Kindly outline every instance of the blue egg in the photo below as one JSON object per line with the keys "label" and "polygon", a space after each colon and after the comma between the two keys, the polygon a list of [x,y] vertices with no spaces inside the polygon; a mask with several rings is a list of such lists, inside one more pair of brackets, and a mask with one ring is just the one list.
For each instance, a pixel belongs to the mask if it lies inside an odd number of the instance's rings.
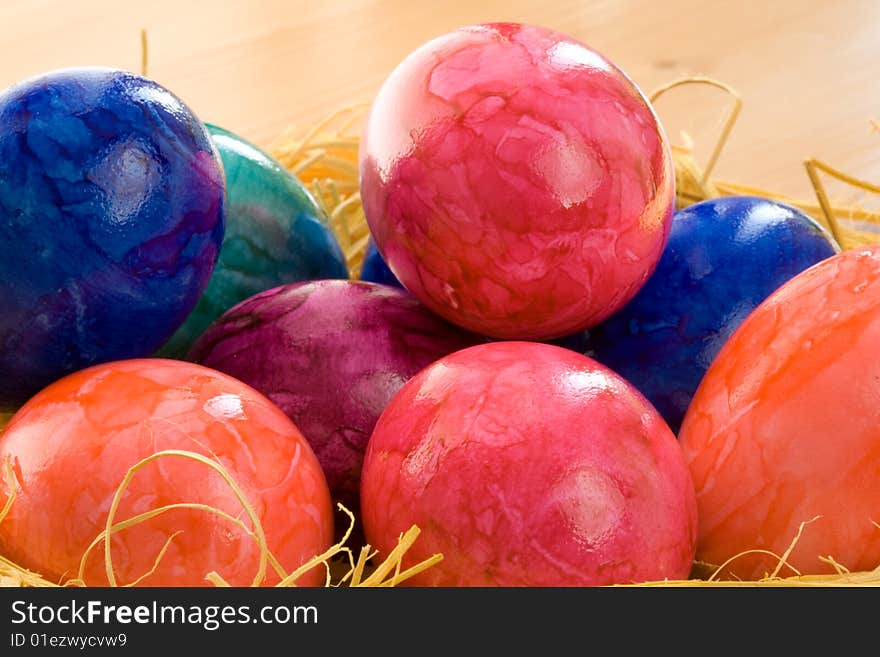
{"label": "blue egg", "polygon": [[226,176],[226,228],[219,258],[207,287],[195,308],[183,324],[156,355],[182,359],[205,329],[226,310],[255,294],[280,285],[316,279],[348,279],[349,273],[345,257],[325,214],[301,182],[268,154],[238,135],[217,126],[206,124],[219,152]]}
{"label": "blue egg", "polygon": [[367,281],[377,283],[403,288],[403,286],[389,268],[379,252],[373,240],[369,239],[366,247],[359,278],[363,281]]}
{"label": "blue egg", "polygon": [[832,236],[816,221],[797,209],[770,199],[750,196],[738,196],[707,200],[676,212],[668,243],[655,271],[640,291],[623,309],[587,332],[586,354],[605,364],[633,383],[650,400],[676,434],[691,400],[706,370],[730,335],[753,309],[782,284],[810,266],[840,251]]}
{"label": "blue egg", "polygon": [[205,126],[181,100],[154,81],[124,71],[102,68],[68,68],[29,79],[0,92],[0,293],[4,304],[0,319],[0,407],[15,407],[50,382],[70,372],[99,362],[149,355],[177,329],[195,305],[211,275],[223,237],[225,195],[223,166]]}

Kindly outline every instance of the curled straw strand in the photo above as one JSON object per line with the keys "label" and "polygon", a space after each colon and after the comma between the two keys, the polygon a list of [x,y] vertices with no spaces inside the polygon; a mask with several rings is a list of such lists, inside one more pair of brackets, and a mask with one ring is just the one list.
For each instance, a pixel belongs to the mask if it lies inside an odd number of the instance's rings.
{"label": "curled straw strand", "polygon": [[[727,93],[732,99],[731,107],[723,123],[721,132],[718,137],[705,167],[701,170],[692,163],[679,156],[683,170],[691,173],[697,188],[704,198],[708,198],[717,193],[710,185],[710,176],[733,129],[742,109],[743,102],[738,92],[728,85],[724,83],[711,78],[698,76],[678,79],[661,86],[650,94],[649,99],[653,104],[662,96],[671,90],[688,85],[703,85],[715,87]],[[680,155],[688,154],[690,148],[678,150]]]}
{"label": "curled straw strand", "polygon": [[[86,550],[81,560],[77,580],[82,583],[87,560],[94,547],[103,542],[106,575],[110,586],[118,586],[112,562],[112,555],[110,538],[113,534],[175,509],[196,509],[217,515],[237,525],[256,540],[259,550],[259,565],[251,586],[259,586],[265,578],[267,565],[270,560],[270,554],[262,526],[256,513],[237,484],[220,464],[198,453],[182,450],[162,450],[143,459],[129,469],[114,496],[105,523],[105,528],[93,541]],[[214,507],[202,504],[188,503],[169,504],[143,513],[116,524],[113,521],[124,493],[138,471],[157,459],[174,457],[194,460],[216,471],[233,492],[253,525],[253,530],[248,529],[242,521]],[[285,574],[275,559],[271,557],[272,565],[283,578]],[[173,539],[173,534],[162,549],[161,554],[165,552]]]}
{"label": "curled straw strand", "polygon": [[831,167],[815,158],[811,158],[803,162],[817,197],[824,221],[840,245],[844,248],[855,248],[880,241],[880,235],[876,232],[857,230],[846,230],[841,220],[858,220],[870,222],[880,222],[880,215],[853,208],[835,208],[830,201],[821,177],[820,172],[832,177],[845,184],[865,192],[873,194],[880,194],[880,187],[858,179]]}
{"label": "curled straw strand", "polygon": [[[349,518],[350,524],[342,539],[324,552],[311,558],[288,575],[270,551],[258,516],[241,489],[220,463],[195,452],[183,450],[162,450],[148,456],[130,467],[115,493],[103,529],[88,547],[82,556],[77,577],[63,582],[64,586],[87,586],[84,577],[87,562],[92,552],[103,543],[105,572],[110,586],[119,586],[113,565],[110,538],[117,533],[174,509],[195,509],[221,517],[239,527],[257,543],[260,552],[258,567],[250,586],[261,586],[265,580],[267,569],[270,565],[280,578],[279,587],[295,586],[297,579],[314,568],[322,566],[328,571],[324,586],[341,586],[347,582],[349,586],[375,587],[396,585],[441,561],[443,555],[435,554],[405,570],[401,570],[403,557],[412,546],[421,531],[415,525],[401,536],[398,544],[375,569],[370,562],[379,555],[367,545],[363,547],[357,561],[353,559],[350,548],[345,545],[353,532],[355,516],[342,505],[337,505]],[[179,458],[190,459],[217,472],[236,496],[251,524],[250,528],[241,520],[217,508],[198,503],[179,503],[164,505],[118,522],[114,521],[120,503],[126,490],[139,470],[161,458]],[[38,575],[18,566],[7,559],[0,557],[0,586],[57,586]],[[15,502],[20,488],[8,458],[4,463],[4,478],[8,493],[3,507],[0,511],[0,523],[7,515]],[[182,532],[178,531],[168,537],[149,571],[124,586],[136,586],[155,572],[172,542]],[[334,585],[331,576],[331,561],[340,555],[348,556],[349,567]],[[229,586],[228,582],[217,572],[206,573],[205,579],[216,586]],[[370,575],[364,579],[363,574],[372,569]]]}
{"label": "curled straw strand", "polygon": [[[851,572],[830,556],[819,556],[818,560],[831,566],[836,573],[827,575],[803,575],[787,561],[808,524],[819,520],[818,516],[802,523],[787,550],[781,556],[767,550],[747,550],[732,557],[719,566],[711,566],[712,573],[704,579],[666,580],[625,585],[634,586],[704,587],[709,586],[880,586],[880,565],[872,571]],[[328,570],[324,586],[375,587],[395,586],[441,561],[443,555],[435,554],[411,567],[403,569],[403,558],[421,533],[416,525],[400,536],[397,545],[382,562],[373,567],[369,563],[379,555],[368,545],[362,547],[356,560],[346,544],[353,530],[356,517],[340,503],[339,509],[348,516],[350,524],[342,539],[324,552],[312,558],[288,575],[282,576],[280,566],[275,568],[281,578],[277,586],[294,586],[296,579],[313,568],[323,566]],[[105,564],[110,582],[117,583],[106,547],[112,534],[174,508],[196,508],[219,515],[241,527],[259,543],[262,557],[253,585],[262,583],[267,563],[277,563],[269,551],[257,517],[237,486],[219,464],[199,454],[177,450],[167,450],[152,455],[132,466],[114,496],[114,502],[120,499],[137,470],[158,458],[190,458],[220,473],[226,483],[232,487],[255,527],[250,531],[241,521],[218,509],[202,505],[184,503],[164,506],[135,516],[125,521],[114,523],[112,519],[119,502],[112,506],[103,530],[82,557],[79,578],[67,581],[64,585],[86,586],[82,578],[83,568],[90,551],[103,541],[105,545]],[[722,573],[736,560],[748,554],[766,554],[777,560],[774,570],[759,580],[751,581],[721,578]],[[0,556],[0,584],[8,586],[57,586],[34,573],[23,569]],[[8,494],[0,515],[0,523],[13,506],[19,487],[8,458],[4,463],[4,473]],[[165,552],[179,532],[169,536],[149,571],[129,584],[133,586],[140,583],[156,570]],[[334,584],[330,576],[332,560],[341,556],[346,557],[349,565]],[[230,586],[217,572],[209,572],[205,579],[216,586]],[[783,568],[787,568],[795,574],[787,577],[779,576]]]}
{"label": "curled straw strand", "polygon": [[[875,587],[880,586],[880,564],[872,571],[852,572],[829,556],[821,556],[817,557],[820,562],[831,565],[836,573],[825,575],[804,575],[787,561],[809,524],[818,521],[821,516],[816,516],[809,520],[801,522],[793,539],[783,554],[779,555],[769,550],[757,549],[743,551],[726,560],[719,566],[711,566],[711,574],[705,579],[696,578],[684,580],[661,580],[636,584],[628,586],[701,587],[752,587],[757,586],[802,587],[811,586],[815,587],[866,586]],[[721,575],[731,564],[745,556],[754,554],[761,554],[773,557],[776,561],[776,565],[770,573],[757,580],[722,579]],[[784,578],[779,576],[783,568],[787,568],[795,574]]]}
{"label": "curled straw strand", "polygon": [[[804,164],[816,197],[814,201],[794,198],[754,186],[715,179],[710,177],[741,112],[743,104],[739,94],[728,85],[708,77],[690,77],[673,81],[660,87],[648,96],[652,103],[673,89],[693,85],[710,85],[722,90],[732,98],[732,104],[705,167],[701,167],[693,158],[690,144],[672,147],[676,173],[676,193],[677,207],[681,208],[707,199],[740,194],[755,195],[778,200],[798,208],[826,227],[844,250],[880,242],[880,213],[849,205],[836,205],[832,203],[821,180],[820,171],[863,193],[880,194],[880,187],[844,173],[814,158],[807,159]],[[871,130],[880,131],[880,122],[870,120]]]}
{"label": "curled straw strand", "polygon": [[[53,584],[44,579],[39,575],[21,567],[4,557],[0,556],[0,586],[20,586],[43,587],[53,586]],[[0,511],[0,524],[6,518],[12,507],[18,493],[19,485],[14,473],[9,456],[3,462],[3,477],[7,492],[7,497],[3,507]]]}

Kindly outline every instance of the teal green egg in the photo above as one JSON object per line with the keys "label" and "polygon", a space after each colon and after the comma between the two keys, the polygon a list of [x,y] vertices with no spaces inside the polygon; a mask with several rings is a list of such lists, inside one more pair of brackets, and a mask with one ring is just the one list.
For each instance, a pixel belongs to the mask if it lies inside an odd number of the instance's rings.
{"label": "teal green egg", "polygon": [[184,358],[190,347],[206,328],[225,311],[252,295],[283,284],[322,279],[348,279],[349,273],[344,255],[325,214],[305,187],[276,160],[248,141],[222,128],[207,123],[209,132],[219,152],[226,175],[227,214],[225,235],[217,263],[205,291],[194,309],[180,328],[156,355],[171,358]]}

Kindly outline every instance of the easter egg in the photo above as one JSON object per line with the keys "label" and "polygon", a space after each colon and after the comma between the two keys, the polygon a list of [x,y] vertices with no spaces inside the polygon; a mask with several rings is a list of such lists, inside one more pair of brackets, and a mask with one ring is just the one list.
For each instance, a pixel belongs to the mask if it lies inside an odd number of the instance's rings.
{"label": "easter egg", "polygon": [[[260,547],[262,541],[287,574],[329,547],[333,534],[331,501],[323,472],[307,442],[287,416],[261,394],[229,376],[192,363],[161,359],[131,359],[92,366],[62,378],[37,393],[16,413],[0,440],[0,463],[10,464],[16,482],[14,499],[0,527],[0,554],[56,583],[79,577],[90,587],[110,584],[102,539],[93,544],[107,527],[139,516],[141,520],[112,532],[110,554],[115,583],[148,586],[211,586],[205,576],[214,570],[231,586],[277,583],[281,577]],[[295,580],[301,586],[322,584],[326,573],[320,564]],[[0,505],[8,494],[3,488]]]}
{"label": "easter egg", "polygon": [[795,275],[840,250],[832,236],[812,218],[793,207],[774,200],[746,195],[706,200],[676,212],[666,249],[652,277],[625,307],[588,332],[585,352],[631,381],[658,410],[673,430],[677,432],[698,384],[721,347],[746,316],[771,293]]}
{"label": "easter egg", "polygon": [[47,73],[0,91],[0,295],[5,303],[0,318],[0,407],[16,407],[42,387],[68,373],[99,362],[150,355],[180,326],[203,292],[214,267],[224,232],[224,176],[221,161],[204,125],[179,98],[155,82],[127,72],[103,68],[70,68]]}
{"label": "easter egg", "polygon": [[403,286],[434,312],[469,330],[496,338],[543,340],[569,335],[599,322],[624,305],[645,282],[657,264],[668,236],[674,205],[674,173],[668,141],[649,102],[629,77],[602,54],[566,35],[541,27],[508,22],[464,27],[428,41],[405,58],[385,80],[373,102],[364,127],[359,155],[361,192],[366,219],[378,249]]}
{"label": "easter egg", "polygon": [[[803,574],[835,573],[834,567],[820,558],[830,557],[850,571],[872,570],[880,564],[880,529],[876,526],[880,504],[880,424],[878,420],[880,387],[880,246],[847,251],[822,261],[785,283],[746,318],[721,350],[704,377],[685,416],[679,437],[696,489],[699,518],[698,559],[719,566],[732,559],[722,575],[751,580],[775,571],[779,558],[751,550],[766,550],[781,556],[794,544],[785,562]],[[783,576],[796,574],[783,565],[778,573]]]}
{"label": "easter egg", "polygon": [[405,556],[404,568],[440,552],[444,560],[414,577],[413,584],[444,586],[585,586],[687,578],[693,561],[697,519],[693,487],[678,442],[660,416],[628,382],[590,358],[556,346],[530,342],[507,341],[475,346],[444,357],[418,373],[396,394],[382,414],[369,441],[362,472],[361,509],[367,541],[385,555],[396,546],[399,534],[415,523],[422,531]]}
{"label": "easter egg", "polygon": [[282,286],[254,296],[223,314],[196,342],[190,354],[190,359],[233,376],[261,391],[287,414],[308,439],[324,469],[332,495],[354,512],[358,507],[358,490],[364,449],[378,417],[390,399],[407,380],[428,364],[454,351],[481,342],[482,338],[455,327],[434,315],[401,289],[359,281],[326,280]]}
{"label": "easter egg", "polygon": [[[398,287],[402,286],[387,265],[372,240],[369,240],[366,247],[360,276],[360,280],[373,282]],[[584,330],[570,335],[548,340],[547,343],[556,345],[582,352],[587,348],[587,334]]]}
{"label": "easter egg", "polygon": [[359,279],[363,281],[373,282],[396,287],[403,287],[399,280],[393,274],[377,249],[374,241],[370,238],[365,249]]}
{"label": "easter egg", "polygon": [[287,283],[326,278],[348,278],[348,268],[342,250],[329,226],[327,217],[303,185],[272,157],[237,135],[211,124],[206,125],[219,152],[226,175],[226,229],[218,260],[206,289],[193,311],[171,339],[163,346],[158,355],[183,358],[196,339],[221,313],[256,293]]}

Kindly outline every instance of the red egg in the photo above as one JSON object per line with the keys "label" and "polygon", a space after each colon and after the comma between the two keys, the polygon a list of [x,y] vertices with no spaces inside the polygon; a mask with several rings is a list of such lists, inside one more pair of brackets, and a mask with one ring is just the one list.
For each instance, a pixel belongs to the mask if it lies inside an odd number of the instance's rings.
{"label": "red egg", "polygon": [[[295,425],[267,398],[234,378],[199,365],[160,359],[140,359],[101,364],[67,376],[34,395],[15,415],[0,439],[0,464],[10,463],[16,480],[14,501],[0,528],[0,554],[56,583],[77,577],[82,555],[105,527],[114,496],[130,468],[154,453],[170,449],[198,453],[219,466],[235,481],[260,522],[269,549],[287,573],[328,548],[334,533],[329,489],[317,459]],[[195,503],[209,506],[241,520],[244,526],[202,509],[177,508],[113,534],[111,554],[117,584],[139,581],[142,586],[210,586],[205,576],[213,570],[233,586],[279,582],[280,574],[267,563],[265,579],[260,582],[261,556],[250,515],[219,472],[205,464],[180,456],[165,456],[138,469],[120,498],[114,524],[165,505]],[[105,571],[104,542],[99,543],[85,563],[84,581],[93,587],[111,583]],[[326,571],[321,566],[298,578],[297,585],[321,585]],[[167,541],[173,538],[151,573]]]}
{"label": "red egg", "polygon": [[[830,556],[849,570],[870,570],[880,565],[880,434],[880,264],[880,246],[835,255],[791,279],[752,312],[719,352],[703,379],[688,410],[679,435],[696,488],[700,523],[697,559],[718,565],[733,559],[722,575],[755,580],[777,569],[779,558],[798,538],[786,562],[804,574],[834,573],[834,568],[819,558]],[[778,574],[791,576],[795,572],[783,565]],[[758,553],[754,550],[767,550],[779,556]]]}
{"label": "red egg", "polygon": [[497,338],[543,340],[568,335],[598,323],[624,305],[637,292],[654,269],[669,235],[674,201],[674,174],[668,142],[652,107],[633,81],[602,54],[566,35],[537,26],[499,23],[466,27],[438,37],[415,50],[394,69],[375,98],[363,134],[360,154],[362,195],[365,214],[380,254],[403,285],[434,312],[472,331]]}
{"label": "red egg", "polygon": [[361,509],[366,538],[384,555],[396,546],[399,535],[415,523],[422,532],[407,554],[404,567],[441,552],[444,560],[413,578],[413,584],[448,586],[583,586],[688,577],[692,562],[696,535],[696,511],[693,487],[677,440],[653,407],[626,381],[591,359],[561,347],[528,342],[495,342],[461,350],[430,365],[403,386],[384,411],[369,441],[361,481]]}

